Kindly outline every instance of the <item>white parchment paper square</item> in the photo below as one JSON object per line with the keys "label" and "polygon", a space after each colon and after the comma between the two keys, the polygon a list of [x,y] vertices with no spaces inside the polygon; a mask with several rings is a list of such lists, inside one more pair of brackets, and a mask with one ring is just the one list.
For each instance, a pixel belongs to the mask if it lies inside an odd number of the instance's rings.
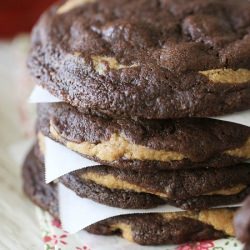
{"label": "white parchment paper square", "polygon": [[146,213],[154,213],[171,212],[182,211],[184,210],[167,205],[159,206],[155,208],[151,209],[124,209],[112,207],[100,204],[91,200],[86,198],[82,198],[78,196],[71,190],[64,186],[63,184],[59,183],[58,186],[59,198],[60,218],[62,223],[63,229],[72,234],[77,232],[90,225],[102,220],[116,216],[125,214]]}
{"label": "white parchment paper square", "polygon": [[[182,209],[178,208],[168,205],[162,205],[155,208],[149,209],[124,209],[112,207],[101,204],[98,203],[86,198],[82,198],[78,196],[71,190],[64,186],[64,185],[60,183],[58,184],[59,200],[59,205],[60,217],[62,224],[63,229],[72,234],[78,232],[88,226],[102,220],[120,215],[133,214],[157,213],[178,212],[183,211]],[[226,207],[237,207],[241,206],[240,204],[237,204]]]}
{"label": "white parchment paper square", "polygon": [[28,100],[29,103],[53,103],[64,102],[62,101],[48,92],[48,91],[39,86],[35,86]]}
{"label": "white parchment paper square", "polygon": [[211,118],[214,119],[230,122],[231,122],[243,125],[250,127],[250,110],[245,110],[247,111],[238,112],[228,115],[227,115],[216,117]]}
{"label": "white parchment paper square", "polygon": [[92,166],[100,165],[100,164],[93,161],[87,159],[72,151],[68,149],[64,146],[54,141],[47,137],[45,137],[45,177],[46,183],[49,183],[64,175],[73,171]]}

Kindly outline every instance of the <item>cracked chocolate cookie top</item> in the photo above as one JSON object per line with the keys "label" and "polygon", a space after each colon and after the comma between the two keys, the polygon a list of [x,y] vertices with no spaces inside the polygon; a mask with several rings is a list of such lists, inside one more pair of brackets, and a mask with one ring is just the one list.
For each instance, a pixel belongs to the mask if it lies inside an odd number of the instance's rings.
{"label": "cracked chocolate cookie top", "polygon": [[111,116],[136,117],[151,119],[174,118],[193,116],[215,116],[250,108],[250,2],[243,0],[139,0],[135,1],[127,0],[72,0],[54,6],[43,15],[33,31],[32,47],[28,62],[31,73],[36,78],[37,82],[56,96],[84,111],[100,112]]}

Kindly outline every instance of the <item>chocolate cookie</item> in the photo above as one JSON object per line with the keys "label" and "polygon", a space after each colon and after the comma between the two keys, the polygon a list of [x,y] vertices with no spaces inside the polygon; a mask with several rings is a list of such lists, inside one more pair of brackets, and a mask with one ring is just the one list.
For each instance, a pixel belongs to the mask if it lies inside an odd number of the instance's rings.
{"label": "chocolate cookie", "polygon": [[244,203],[243,207],[238,211],[234,219],[234,223],[236,236],[239,240],[246,244],[245,249],[246,250],[250,249],[250,196]]}
{"label": "chocolate cookie", "polygon": [[139,0],[135,1],[121,0],[83,0],[67,2],[51,7],[42,17],[33,31],[31,51],[28,62],[28,66],[37,83],[45,88],[55,96],[86,112],[87,110],[96,111],[111,116],[136,117],[154,119],[176,118],[194,116],[203,117],[221,115],[250,108],[250,2],[243,0],[205,0],[201,1],[193,0]]}
{"label": "chocolate cookie", "polygon": [[69,105],[60,103],[61,104],[40,104],[38,107],[38,121],[37,130],[43,134],[63,144],[72,150],[100,163],[119,167],[148,170],[163,169],[174,169],[208,167],[222,167],[238,163],[250,158],[250,128],[242,125],[210,119],[195,118],[171,120],[151,120],[113,119],[105,117],[100,117],[96,115],[88,115],[80,113],[77,109]]}
{"label": "chocolate cookie", "polygon": [[[234,211],[229,209],[222,209],[220,210],[212,210],[202,211],[195,213],[187,212],[155,214],[144,214],[126,215],[112,218],[95,224],[87,228],[87,231],[94,234],[107,235],[119,235],[128,240],[143,245],[153,245],[176,244],[223,238],[234,235],[231,229],[231,222]],[[221,227],[223,223],[227,223],[225,226]]]}
{"label": "chocolate cookie", "polygon": [[56,184],[51,183],[50,185],[45,184],[44,166],[37,158],[34,153],[34,147],[27,156],[23,164],[22,173],[23,183],[23,187],[24,191],[31,201],[43,209],[47,211],[55,217],[59,217],[58,203],[57,196],[57,189]]}
{"label": "chocolate cookie", "polygon": [[[119,216],[99,222],[85,229],[91,233],[105,235],[119,235],[126,239],[142,245],[179,244],[189,241],[196,241],[216,239],[234,235],[232,224],[232,218],[234,214],[234,209],[218,209],[214,210],[205,210],[197,212],[164,213],[160,214],[140,214]],[[31,200],[43,209],[48,211],[53,216],[58,218],[58,206],[56,186],[54,184],[44,185],[44,179],[43,166],[34,155],[33,150],[27,157],[23,167],[23,174],[24,188],[25,192]]]}
{"label": "chocolate cookie", "polygon": [[[179,171],[169,171],[150,173],[145,173],[134,171],[128,171],[106,166],[96,166],[71,173],[60,178],[60,182],[72,190],[81,197],[88,198],[103,204],[116,207],[133,209],[144,209],[154,207],[163,204],[170,204],[184,209],[195,210],[207,209],[211,207],[241,203],[250,192],[250,164],[246,165],[217,169],[213,170],[209,169],[187,170]],[[237,168],[237,176],[235,173]]]}

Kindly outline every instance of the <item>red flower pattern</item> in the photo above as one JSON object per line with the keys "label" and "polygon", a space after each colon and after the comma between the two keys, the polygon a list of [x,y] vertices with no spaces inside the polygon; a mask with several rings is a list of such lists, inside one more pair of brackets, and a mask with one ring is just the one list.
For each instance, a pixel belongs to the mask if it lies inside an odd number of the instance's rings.
{"label": "red flower pattern", "polygon": [[43,239],[44,243],[52,243],[54,245],[58,245],[56,244],[60,243],[64,245],[67,245],[67,241],[66,243],[65,239],[67,236],[68,235],[64,234],[59,236],[58,235],[46,236],[45,235]]}
{"label": "red flower pattern", "polygon": [[43,238],[43,242],[46,243],[50,242],[52,239],[50,236],[44,236]]}
{"label": "red flower pattern", "polygon": [[183,245],[179,246],[176,250],[210,250],[213,246],[214,248],[214,244],[213,241],[203,241],[205,242],[192,243],[194,244],[190,243]]}

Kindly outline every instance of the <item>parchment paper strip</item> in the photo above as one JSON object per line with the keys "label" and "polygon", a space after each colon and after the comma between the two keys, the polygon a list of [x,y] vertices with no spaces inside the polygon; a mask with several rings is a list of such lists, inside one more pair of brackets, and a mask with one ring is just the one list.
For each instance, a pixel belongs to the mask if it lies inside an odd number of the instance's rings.
{"label": "parchment paper strip", "polygon": [[[151,209],[124,209],[111,207],[104,205],[100,204],[89,199],[78,197],[74,192],[63,185],[59,183],[59,200],[60,218],[62,223],[63,229],[72,234],[78,232],[86,227],[99,221],[120,215],[140,213],[140,214],[149,213],[156,213],[177,212],[184,211],[173,206],[165,205],[159,206],[155,208]],[[228,207],[239,207],[241,204],[236,204]]]}
{"label": "parchment paper strip", "polygon": [[51,94],[46,90],[39,86],[35,86],[28,100],[29,103],[55,103],[62,102],[61,100]]}
{"label": "parchment paper strip", "polygon": [[100,164],[93,161],[87,159],[72,151],[68,149],[64,146],[54,141],[47,137],[45,137],[45,175],[46,183],[49,183],[64,175],[73,171],[81,169],[87,167],[98,165],[100,165]]}

